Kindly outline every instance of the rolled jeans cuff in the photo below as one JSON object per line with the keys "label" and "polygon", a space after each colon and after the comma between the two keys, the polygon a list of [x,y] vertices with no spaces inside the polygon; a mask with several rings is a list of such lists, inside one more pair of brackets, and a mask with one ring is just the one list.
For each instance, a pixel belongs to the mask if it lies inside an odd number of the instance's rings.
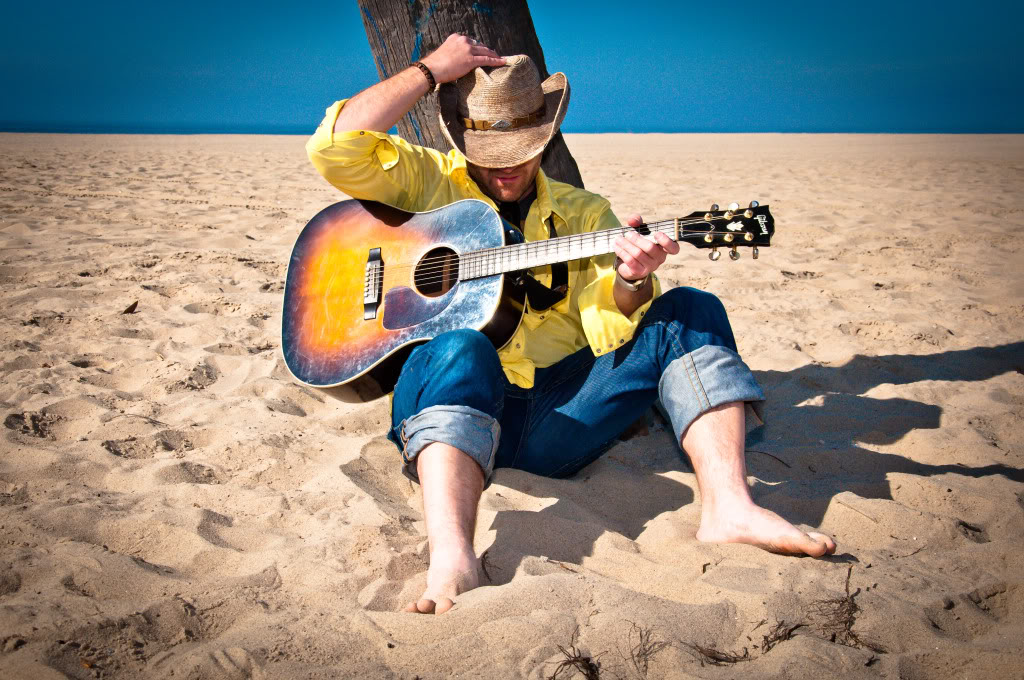
{"label": "rolled jeans cuff", "polygon": [[677,442],[681,441],[683,435],[695,419],[705,412],[720,405],[735,402],[745,402],[748,413],[752,415],[758,424],[762,424],[764,395],[750,370],[735,351],[723,346],[705,345],[672,361],[664,372],[659,382],[659,399],[672,424]]}
{"label": "rolled jeans cuff", "polygon": [[468,455],[479,464],[484,474],[485,485],[489,484],[493,472],[500,435],[500,425],[494,417],[468,406],[452,405],[439,405],[426,408],[403,421],[398,429],[402,444],[402,453],[405,463],[403,470],[405,475],[418,483],[415,459],[426,446],[436,442],[450,445]]}

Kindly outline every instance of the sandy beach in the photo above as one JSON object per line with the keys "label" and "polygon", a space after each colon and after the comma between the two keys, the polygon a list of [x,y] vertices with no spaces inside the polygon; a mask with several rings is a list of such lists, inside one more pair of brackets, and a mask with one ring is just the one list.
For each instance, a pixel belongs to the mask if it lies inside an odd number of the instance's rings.
{"label": "sandy beach", "polygon": [[293,382],[282,360],[280,334],[283,283],[293,240],[313,214],[344,197],[317,175],[304,154],[305,136],[0,135],[0,678],[582,678],[588,662],[602,678],[1024,678],[1024,259],[1024,135],[566,135],[588,188],[607,197],[620,217],[670,218],[732,201],[770,204],[778,231],[758,260],[712,261],[686,245],[660,272],[664,287],[691,285],[717,294],[729,310],[740,351],[767,392],[767,423],[747,436],[747,463],[754,498],[788,519],[836,537],[837,555],[820,560],[775,556],[750,547],[698,544],[700,501],[694,476],[660,419],[573,478],[558,481],[500,469],[481,502],[476,542],[492,583],[466,594],[441,618],[398,613],[425,585],[426,546],[418,488],[401,475],[399,453],[383,438],[389,417],[386,399],[357,405]]}

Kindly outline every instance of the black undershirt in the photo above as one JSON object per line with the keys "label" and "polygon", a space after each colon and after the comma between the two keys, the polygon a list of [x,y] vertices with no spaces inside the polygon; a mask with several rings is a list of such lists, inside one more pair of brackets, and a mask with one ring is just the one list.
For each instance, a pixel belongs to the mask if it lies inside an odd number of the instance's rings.
{"label": "black undershirt", "polygon": [[[544,311],[564,299],[567,293],[568,271],[567,264],[563,262],[551,264],[552,276],[552,287],[544,286],[531,275],[527,274],[525,281],[527,297],[531,308],[535,311]],[[522,232],[527,215],[537,196],[536,184],[529,192],[517,201],[505,202],[497,202],[499,215],[508,222]],[[547,225],[549,232],[549,238],[556,238],[557,234],[549,217]]]}

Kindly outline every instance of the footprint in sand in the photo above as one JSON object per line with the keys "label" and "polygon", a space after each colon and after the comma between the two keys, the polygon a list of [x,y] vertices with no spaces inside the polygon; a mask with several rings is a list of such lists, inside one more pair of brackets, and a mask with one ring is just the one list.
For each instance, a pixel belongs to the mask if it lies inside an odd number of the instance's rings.
{"label": "footprint in sand", "polygon": [[39,412],[10,413],[4,420],[5,427],[23,435],[44,439],[55,439],[52,428],[63,419],[54,414]]}
{"label": "footprint in sand", "polygon": [[197,391],[205,389],[214,383],[218,377],[218,372],[213,366],[207,363],[201,363],[194,367],[188,376],[171,384],[166,388],[168,392],[175,392],[188,390]]}
{"label": "footprint in sand", "polygon": [[970,541],[976,543],[987,543],[991,540],[983,527],[972,524],[960,519],[956,519],[956,530]]}
{"label": "footprint in sand", "polygon": [[5,565],[0,565],[0,598],[13,594],[19,591],[21,586],[22,581],[20,573],[13,569],[10,563]]}
{"label": "footprint in sand", "polygon": [[155,474],[157,481],[167,484],[180,484],[184,483],[195,484],[222,484],[221,480],[214,469],[203,464],[187,461],[183,461],[162,469]]}
{"label": "footprint in sand", "polygon": [[193,450],[195,446],[193,440],[181,432],[174,430],[164,430],[149,437],[144,438],[130,437],[123,439],[103,441],[102,445],[107,451],[116,456],[128,459],[146,459],[151,458],[161,451],[182,453]]}
{"label": "footprint in sand", "polygon": [[968,642],[986,634],[994,627],[1001,624],[1019,624],[1024,618],[1024,588],[1019,584],[995,583],[952,597],[946,596],[939,602],[925,607],[924,613],[932,628],[941,634],[964,642]]}

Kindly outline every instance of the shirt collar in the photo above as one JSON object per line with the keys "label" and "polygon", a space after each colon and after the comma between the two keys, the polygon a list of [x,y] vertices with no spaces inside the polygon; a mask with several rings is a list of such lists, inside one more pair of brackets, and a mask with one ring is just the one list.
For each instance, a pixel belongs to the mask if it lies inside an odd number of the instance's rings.
{"label": "shirt collar", "polygon": [[562,223],[567,223],[564,210],[558,203],[551,190],[550,181],[542,169],[539,169],[536,177],[537,201],[537,206],[540,211],[540,219],[543,224],[553,214],[557,216]]}

